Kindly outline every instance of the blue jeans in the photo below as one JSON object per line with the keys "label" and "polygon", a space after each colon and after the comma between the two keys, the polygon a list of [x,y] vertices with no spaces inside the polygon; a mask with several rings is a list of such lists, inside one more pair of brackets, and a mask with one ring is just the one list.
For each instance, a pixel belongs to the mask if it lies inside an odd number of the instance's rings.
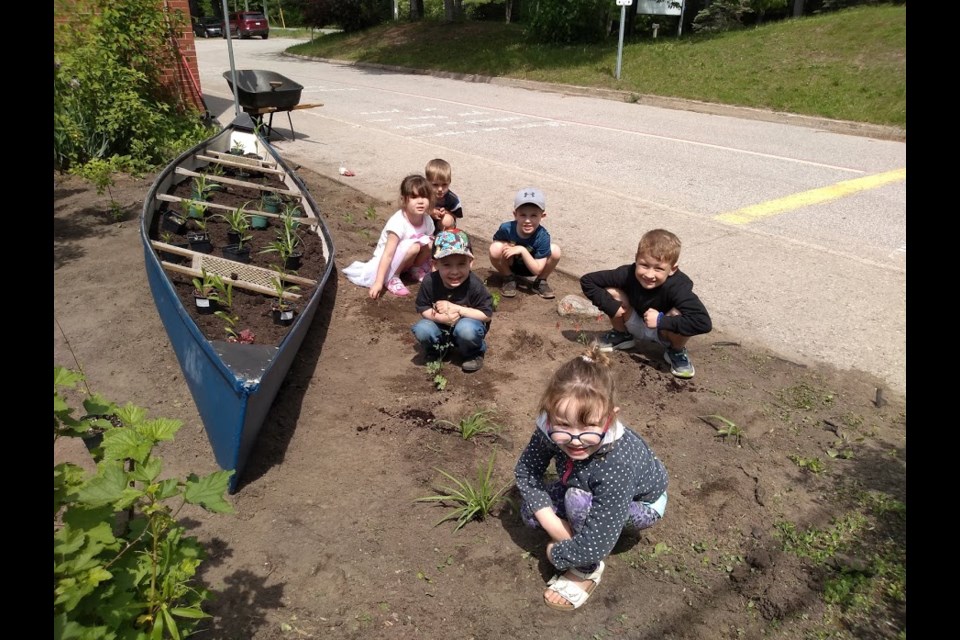
{"label": "blue jeans", "polygon": [[411,329],[415,337],[425,352],[428,361],[439,359],[450,345],[455,347],[463,359],[468,360],[486,352],[486,344],[484,339],[487,329],[483,322],[470,318],[462,318],[452,327],[440,324],[422,317]]}

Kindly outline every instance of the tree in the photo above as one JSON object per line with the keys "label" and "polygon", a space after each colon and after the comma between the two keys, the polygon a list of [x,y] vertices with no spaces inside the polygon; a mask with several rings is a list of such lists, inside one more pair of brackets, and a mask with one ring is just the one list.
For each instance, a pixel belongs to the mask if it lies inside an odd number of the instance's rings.
{"label": "tree", "polygon": [[423,0],[410,0],[409,20],[413,21],[417,21],[422,19],[424,15],[424,9]]}

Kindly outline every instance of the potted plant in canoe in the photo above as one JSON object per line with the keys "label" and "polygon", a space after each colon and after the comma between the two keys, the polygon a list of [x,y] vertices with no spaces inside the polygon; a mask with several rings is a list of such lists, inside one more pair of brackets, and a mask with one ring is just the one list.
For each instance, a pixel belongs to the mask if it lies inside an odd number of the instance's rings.
{"label": "potted plant in canoe", "polygon": [[277,234],[277,238],[264,249],[260,253],[277,252],[279,257],[282,269],[298,270],[303,255],[301,245],[303,240],[296,230],[298,223],[292,216],[284,215],[281,219],[283,223]]}
{"label": "potted plant in canoe", "polygon": [[205,174],[201,174],[193,178],[192,200],[201,201],[208,201],[214,192],[222,189],[222,185],[208,180]]}
{"label": "potted plant in canoe", "polygon": [[240,317],[234,314],[232,308],[233,300],[232,296],[233,290],[233,282],[228,279],[215,278],[213,284],[215,291],[213,297],[219,308],[213,313],[224,322],[224,328],[228,342],[247,344],[253,344],[255,340],[255,335],[250,329],[236,330],[236,324]]}
{"label": "potted plant in canoe", "polygon": [[[163,243],[182,248],[189,248],[189,243],[175,241],[177,240],[171,232],[165,230],[160,233],[160,238]],[[179,264],[185,261],[185,257],[184,256],[167,251],[161,250],[157,250],[161,260],[172,263]]]}
{"label": "potted plant in canoe", "polygon": [[186,237],[191,250],[206,253],[212,252],[213,246],[207,231],[208,220],[201,216],[200,218],[189,220],[196,230],[188,232]]}
{"label": "potted plant in canoe", "polygon": [[206,214],[208,207],[207,202],[198,199],[194,199],[186,202],[187,217],[190,219],[202,219]]}
{"label": "potted plant in canoe", "polygon": [[294,306],[286,300],[285,295],[287,293],[299,290],[298,286],[289,284],[283,279],[284,272],[282,268],[276,268],[277,275],[271,278],[277,297],[271,308],[272,315],[274,323],[284,326],[292,325],[296,310]]}
{"label": "potted plant in canoe", "polygon": [[183,234],[186,229],[186,220],[177,211],[168,211],[163,215],[161,224],[162,232],[167,232],[173,234]]}
{"label": "potted plant in canoe", "polygon": [[195,303],[198,313],[205,315],[214,313],[217,308],[218,299],[217,290],[222,290],[225,286],[221,277],[217,274],[209,273],[201,266],[201,276],[193,278],[192,283],[194,287],[194,297]]}
{"label": "potted plant in canoe", "polygon": [[249,234],[250,224],[250,217],[246,212],[243,205],[226,214],[219,216],[229,224],[230,228],[227,234],[230,243],[222,248],[223,257],[243,263],[250,263],[250,247],[246,244],[253,236]]}

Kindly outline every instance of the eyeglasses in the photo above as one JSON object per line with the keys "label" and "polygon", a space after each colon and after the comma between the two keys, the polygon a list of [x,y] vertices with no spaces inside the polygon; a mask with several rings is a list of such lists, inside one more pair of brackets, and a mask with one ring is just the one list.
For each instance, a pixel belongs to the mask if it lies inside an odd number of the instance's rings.
{"label": "eyeglasses", "polygon": [[601,431],[587,431],[577,435],[561,430],[554,429],[548,425],[549,436],[552,442],[559,445],[564,445],[568,444],[574,440],[578,440],[584,446],[589,447],[598,445],[602,441],[612,419],[608,418]]}

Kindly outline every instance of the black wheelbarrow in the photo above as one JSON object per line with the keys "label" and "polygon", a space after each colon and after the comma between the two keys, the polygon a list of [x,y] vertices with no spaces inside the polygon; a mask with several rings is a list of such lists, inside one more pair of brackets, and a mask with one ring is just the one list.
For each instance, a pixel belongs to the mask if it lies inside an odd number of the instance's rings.
{"label": "black wheelbarrow", "polygon": [[323,106],[322,103],[304,104],[300,103],[303,86],[276,72],[265,70],[236,70],[236,89],[234,88],[232,72],[228,70],[222,74],[237,97],[238,104],[259,126],[263,126],[263,115],[270,114],[266,129],[267,140],[273,131],[272,124],[273,115],[277,112],[287,112],[291,133],[295,137],[290,111]]}

